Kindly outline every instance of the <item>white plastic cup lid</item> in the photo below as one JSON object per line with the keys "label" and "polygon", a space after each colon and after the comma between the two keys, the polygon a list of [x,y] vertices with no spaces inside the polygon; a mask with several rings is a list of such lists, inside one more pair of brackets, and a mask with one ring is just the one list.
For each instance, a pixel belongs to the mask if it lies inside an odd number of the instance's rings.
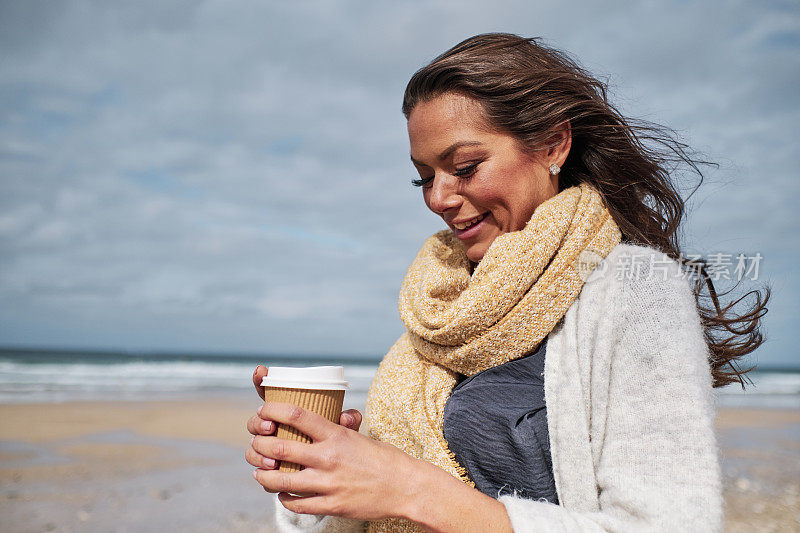
{"label": "white plastic cup lid", "polygon": [[289,367],[269,366],[268,375],[263,378],[261,385],[269,387],[281,387],[326,390],[349,390],[349,384],[344,379],[344,366]]}

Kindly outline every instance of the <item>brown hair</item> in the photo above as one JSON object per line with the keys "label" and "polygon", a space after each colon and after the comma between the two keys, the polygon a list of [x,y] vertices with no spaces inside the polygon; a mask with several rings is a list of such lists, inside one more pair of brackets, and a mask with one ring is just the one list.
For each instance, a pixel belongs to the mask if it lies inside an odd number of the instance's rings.
{"label": "brown hair", "polygon": [[[572,147],[559,176],[559,187],[563,189],[584,182],[590,183],[599,191],[623,234],[623,241],[651,246],[696,271],[694,291],[710,355],[710,363],[715,387],[737,382],[744,386],[745,373],[753,369],[741,370],[736,362],[762,344],[761,320],[766,312],[770,290],[751,290],[739,298],[723,305],[719,297],[732,292],[717,293],[703,260],[688,261],[680,251],[679,226],[684,216],[685,204],[671,177],[678,168],[687,166],[703,180],[699,165],[706,163],[692,158],[686,145],[679,141],[673,131],[656,124],[626,118],[608,101],[606,84],[595,78],[562,52],[542,45],[534,38],[529,39],[510,34],[493,33],[474,36],[458,44],[415,73],[406,87],[402,109],[407,119],[417,103],[448,93],[458,93],[472,98],[481,103],[491,124],[500,131],[507,131],[531,150],[546,146],[551,133],[568,121],[572,132]],[[755,300],[743,313],[736,310],[751,297]]]}

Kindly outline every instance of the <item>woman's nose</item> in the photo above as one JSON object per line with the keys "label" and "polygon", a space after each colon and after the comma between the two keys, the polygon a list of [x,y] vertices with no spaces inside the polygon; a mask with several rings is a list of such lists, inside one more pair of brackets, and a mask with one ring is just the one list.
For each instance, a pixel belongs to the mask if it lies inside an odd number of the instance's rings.
{"label": "woman's nose", "polygon": [[444,174],[435,175],[428,198],[428,205],[429,209],[438,214],[442,214],[448,210],[459,206],[462,200],[457,189],[457,178]]}

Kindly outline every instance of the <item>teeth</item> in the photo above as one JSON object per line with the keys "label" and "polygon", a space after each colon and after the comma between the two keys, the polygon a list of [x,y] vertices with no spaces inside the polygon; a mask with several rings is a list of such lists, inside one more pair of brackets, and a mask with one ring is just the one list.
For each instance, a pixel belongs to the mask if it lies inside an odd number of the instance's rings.
{"label": "teeth", "polygon": [[454,224],[455,229],[463,230],[477,223],[484,218],[485,215],[480,215],[478,216],[473,219],[463,223]]}

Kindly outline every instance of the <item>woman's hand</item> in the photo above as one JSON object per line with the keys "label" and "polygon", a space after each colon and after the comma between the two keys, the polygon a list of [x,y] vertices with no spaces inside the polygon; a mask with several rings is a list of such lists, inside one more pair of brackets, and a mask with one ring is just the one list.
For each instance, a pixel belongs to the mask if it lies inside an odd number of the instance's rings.
{"label": "woman's hand", "polygon": [[[268,491],[279,493],[278,498],[287,509],[299,513],[333,515],[364,520],[373,520],[389,516],[406,516],[414,494],[413,484],[418,466],[424,464],[390,445],[376,441],[351,429],[332,423],[316,413],[288,404],[270,402],[260,408],[258,416],[250,419],[248,429],[255,435],[245,455],[247,462],[257,467],[253,477]],[[264,433],[265,422],[272,434],[276,422],[291,425],[311,437],[313,442],[309,444],[281,439]],[[276,471],[275,466],[281,459],[303,465],[305,469],[299,472],[287,473]],[[313,494],[305,497],[292,496],[289,492],[297,494]]]}
{"label": "woman's hand", "polygon": [[[258,414],[247,421],[247,429],[254,437],[245,455],[247,462],[259,469],[253,474],[266,491],[279,492],[279,499],[287,509],[300,513],[337,515],[365,519],[373,519],[388,515],[383,513],[390,497],[392,505],[399,503],[398,490],[396,460],[412,464],[415,460],[394,447],[374,440],[358,433],[362,420],[361,412],[354,409],[343,411],[338,426],[314,413],[287,404],[271,403],[258,408]],[[279,422],[289,424],[313,438],[313,444],[304,444],[273,437]],[[275,470],[281,459],[307,466],[303,471],[296,473],[282,473]],[[260,382],[269,370],[259,364],[253,375],[254,386],[263,400],[265,391]],[[383,505],[377,507],[362,497],[369,492],[376,498],[383,498]],[[289,493],[317,493],[312,497],[293,497]],[[381,479],[385,486],[390,486],[390,491],[380,491]],[[314,484],[314,490],[305,483]],[[303,452],[302,458],[294,456]]]}
{"label": "woman's hand", "polygon": [[[402,517],[417,522],[432,531],[444,532],[457,531],[461,533],[494,531],[511,532],[511,525],[503,504],[465,484],[445,471],[427,462],[413,458],[394,446],[374,440],[357,432],[363,419],[357,410],[343,411],[339,426],[310,411],[288,404],[271,402],[259,407],[257,416],[248,419],[247,428],[254,436],[245,455],[247,462],[256,467],[254,477],[267,491],[278,492],[278,499],[289,510],[297,513],[339,516],[364,520],[373,520],[389,517]],[[312,438],[313,442],[309,444],[279,439],[273,436],[279,422],[295,427]],[[278,472],[275,467],[281,459],[306,466],[303,471],[289,473]],[[262,399],[265,394],[260,384],[268,369],[260,365],[253,375],[254,384]],[[289,492],[311,496],[291,496]]]}

